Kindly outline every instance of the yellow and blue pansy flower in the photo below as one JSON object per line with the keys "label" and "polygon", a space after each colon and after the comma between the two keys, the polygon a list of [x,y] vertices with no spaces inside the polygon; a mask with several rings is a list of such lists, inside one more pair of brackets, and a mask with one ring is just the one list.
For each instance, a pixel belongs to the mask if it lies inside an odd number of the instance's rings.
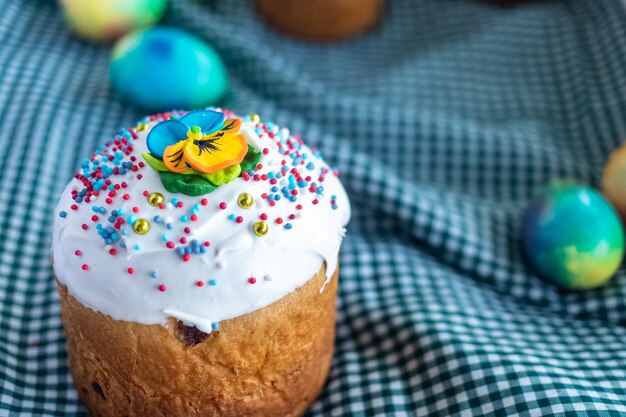
{"label": "yellow and blue pansy flower", "polygon": [[225,120],[225,115],[220,112],[207,110],[205,111],[194,111],[177,120],[168,120],[158,124],[150,132],[147,139],[147,146],[150,153],[163,161],[167,169],[175,173],[182,173],[192,170],[202,173],[210,174],[238,164],[243,160],[249,150],[244,137],[238,133],[242,122],[235,118]]}

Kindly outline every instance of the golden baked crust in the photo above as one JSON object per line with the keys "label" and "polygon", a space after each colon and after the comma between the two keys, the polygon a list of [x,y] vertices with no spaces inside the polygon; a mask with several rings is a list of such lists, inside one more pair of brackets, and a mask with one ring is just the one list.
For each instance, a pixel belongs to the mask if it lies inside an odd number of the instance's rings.
{"label": "golden baked crust", "polygon": [[384,4],[383,0],[256,0],[257,8],[266,19],[280,30],[295,36],[310,40],[327,41],[340,39],[360,32],[374,25],[378,20]]}
{"label": "golden baked crust", "polygon": [[199,344],[189,346],[176,337],[175,320],[168,328],[158,325],[148,325],[116,320],[84,306],[68,293],[67,288],[57,281],[61,298],[62,316],[68,342],[70,367],[79,396],[93,417],[188,417],[299,416],[309,407],[323,387],[332,359],[335,329],[337,270],[321,294],[320,290],[325,280],[325,266],[302,287],[269,306],[240,317],[221,322],[219,332],[215,332]]}

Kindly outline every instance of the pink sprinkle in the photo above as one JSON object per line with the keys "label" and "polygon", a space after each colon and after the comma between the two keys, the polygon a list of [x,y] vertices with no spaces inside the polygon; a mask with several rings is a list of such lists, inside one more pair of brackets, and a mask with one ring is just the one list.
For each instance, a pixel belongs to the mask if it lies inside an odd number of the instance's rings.
{"label": "pink sprinkle", "polygon": [[143,196],[148,197],[150,193],[146,190],[143,192]]}
{"label": "pink sprinkle", "polygon": [[242,223],[244,219],[242,216],[237,216],[236,218],[236,222],[238,223]]}
{"label": "pink sprinkle", "polygon": [[197,281],[196,284],[197,287],[202,287],[204,286],[204,282],[202,281]]}
{"label": "pink sprinkle", "polygon": [[255,284],[257,280],[256,279],[255,277],[250,277],[248,280],[250,284]]}
{"label": "pink sprinkle", "polygon": [[267,220],[268,217],[267,214],[263,213],[260,215],[260,219],[263,220]]}
{"label": "pink sprinkle", "polygon": [[86,264],[83,264],[82,266],[82,270],[87,271],[89,268],[90,267]]}
{"label": "pink sprinkle", "polygon": [[210,242],[209,241],[205,241],[204,244],[205,247],[209,247],[210,246]]}
{"label": "pink sprinkle", "polygon": [[257,170],[259,170],[263,169],[263,165],[260,163],[258,164],[257,165]]}
{"label": "pink sprinkle", "polygon": [[166,247],[170,249],[174,248],[175,244],[173,243],[175,242],[170,241],[166,242]]}
{"label": "pink sprinkle", "polygon": [[196,214],[194,214],[190,216],[190,220],[194,222],[197,221],[198,217]]}
{"label": "pink sprinkle", "polygon": [[316,199],[315,199],[311,202],[315,205],[319,203],[320,202]]}
{"label": "pink sprinkle", "polygon": [[183,229],[185,233],[190,234],[191,230],[189,227],[186,227]]}
{"label": "pink sprinkle", "polygon": [[187,253],[183,255],[182,258],[184,262],[188,262],[189,261],[191,257],[189,253],[188,255]]}
{"label": "pink sprinkle", "polygon": [[83,223],[81,226],[83,230],[87,230],[88,229],[88,225]]}
{"label": "pink sprinkle", "polygon": [[128,200],[130,199],[130,195],[128,194],[124,194],[123,197],[124,200]]}
{"label": "pink sprinkle", "polygon": [[181,237],[180,239],[180,243],[182,244],[186,244],[187,243],[187,239],[185,237]]}
{"label": "pink sprinkle", "polygon": [[135,206],[135,207],[132,208],[132,210],[134,213],[138,213],[139,212],[139,208]]}
{"label": "pink sprinkle", "polygon": [[276,218],[275,222],[277,223],[275,224],[281,224],[283,223],[283,219],[281,217],[277,217],[279,218]]}
{"label": "pink sprinkle", "polygon": [[223,210],[227,208],[227,206],[226,202],[222,202],[219,204],[219,208]]}
{"label": "pink sprinkle", "polygon": [[75,253],[76,256],[81,256],[82,254],[83,253],[79,250],[76,250]]}
{"label": "pink sprinkle", "polygon": [[134,269],[135,268],[129,267],[127,271],[129,275],[130,274],[133,274],[135,272]]}
{"label": "pink sprinkle", "polygon": [[208,200],[205,198],[203,198],[200,203],[202,204],[200,205],[206,206],[208,204]]}
{"label": "pink sprinkle", "polygon": [[158,290],[161,292],[165,292],[167,289],[166,285],[162,284],[158,286]]}
{"label": "pink sprinkle", "polygon": [[302,205],[300,204],[299,203],[296,207],[297,210],[301,210],[302,209]]}
{"label": "pink sprinkle", "polygon": [[113,256],[117,254],[117,252],[115,248],[111,248],[109,251],[110,255],[114,255]]}
{"label": "pink sprinkle", "polygon": [[290,220],[294,220],[296,216],[294,215],[296,214],[290,214],[289,217]]}
{"label": "pink sprinkle", "polygon": [[78,210],[78,206],[76,204],[72,204],[71,207],[71,209],[75,211]]}
{"label": "pink sprinkle", "polygon": [[184,205],[182,201],[179,201],[176,206],[179,208],[182,208],[183,206]]}
{"label": "pink sprinkle", "polygon": [[264,148],[263,150],[263,154],[265,155],[269,154],[270,150],[268,148]]}

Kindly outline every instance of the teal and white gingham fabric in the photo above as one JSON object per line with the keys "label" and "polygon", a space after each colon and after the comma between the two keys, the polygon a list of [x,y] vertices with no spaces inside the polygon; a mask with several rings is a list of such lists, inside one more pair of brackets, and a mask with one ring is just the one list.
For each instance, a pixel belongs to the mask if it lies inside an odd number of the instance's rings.
{"label": "teal and white gingham fabric", "polygon": [[[574,415],[613,416],[626,415],[626,270],[600,291],[563,293],[535,277],[522,262],[516,238],[520,213],[528,199],[551,178],[566,177],[597,185],[606,156],[626,137],[626,9],[620,0],[529,1],[513,7],[498,7],[479,0],[390,0],[381,27],[356,40],[323,46],[303,43],[278,35],[258,20],[248,0],[190,2],[175,0],[166,21],[204,37],[220,51],[230,69],[233,86],[225,106],[242,114],[254,112],[288,127],[324,152],[328,160],[339,167],[355,211],[343,249],[336,354],[328,385],[307,416],[555,416]],[[69,377],[58,302],[49,262],[50,229],[56,197],[81,160],[122,126],[131,126],[143,112],[118,101],[108,88],[108,47],[85,44],[68,34],[53,0],[0,0],[0,416],[85,416]]]}

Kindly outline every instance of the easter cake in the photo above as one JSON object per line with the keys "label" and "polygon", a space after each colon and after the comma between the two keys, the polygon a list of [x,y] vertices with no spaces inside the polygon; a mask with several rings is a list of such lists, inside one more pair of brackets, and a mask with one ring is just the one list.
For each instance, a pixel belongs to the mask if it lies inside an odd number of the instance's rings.
{"label": "easter cake", "polygon": [[307,147],[299,137],[270,122],[262,123],[256,115],[241,118],[225,110],[210,110],[161,114],[142,119],[135,127],[122,131],[83,162],[62,194],[55,212],[52,247],[53,265],[61,299],[61,311],[68,342],[70,367],[78,394],[92,416],[300,416],[320,392],[332,361],[339,249],[350,214],[349,201],[336,173],[324,162],[318,152]]}

